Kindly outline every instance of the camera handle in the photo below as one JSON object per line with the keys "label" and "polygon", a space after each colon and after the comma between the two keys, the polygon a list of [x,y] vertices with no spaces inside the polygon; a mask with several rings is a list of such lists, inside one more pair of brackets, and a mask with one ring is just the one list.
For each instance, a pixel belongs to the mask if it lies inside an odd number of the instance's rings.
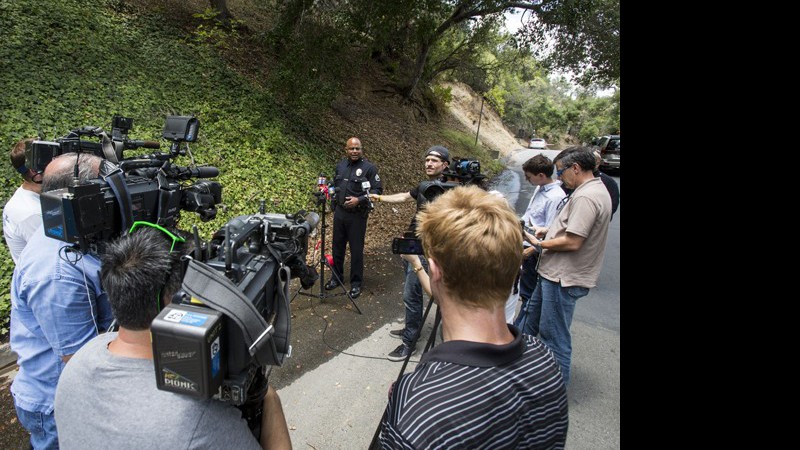
{"label": "camera handle", "polygon": [[[280,285],[284,302],[278,302],[274,327],[267,322],[233,282],[216,270],[206,264],[187,256],[190,260],[181,286],[185,292],[233,320],[241,331],[243,339],[248,348],[249,353],[260,366],[269,365],[281,366],[286,356],[290,355],[292,347],[289,343],[290,323],[289,302],[285,300],[288,296],[285,291],[288,287],[288,283]],[[285,266],[281,270],[290,271]]]}

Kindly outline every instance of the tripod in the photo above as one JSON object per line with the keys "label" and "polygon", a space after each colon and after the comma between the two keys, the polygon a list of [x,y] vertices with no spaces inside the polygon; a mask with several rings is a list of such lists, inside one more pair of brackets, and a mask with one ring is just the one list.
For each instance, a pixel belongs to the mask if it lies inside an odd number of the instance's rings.
{"label": "tripod", "polygon": [[[363,314],[353,298],[345,288],[343,283],[332,266],[330,264],[325,256],[325,237],[327,225],[325,217],[327,201],[325,192],[314,192],[317,201],[317,205],[320,211],[321,221],[321,241],[319,279],[319,294],[314,294],[298,291],[297,294],[318,298],[322,301],[326,298],[344,295],[348,297],[360,316]],[[326,265],[342,291],[341,293],[331,293],[329,294],[324,292],[324,270]]]}

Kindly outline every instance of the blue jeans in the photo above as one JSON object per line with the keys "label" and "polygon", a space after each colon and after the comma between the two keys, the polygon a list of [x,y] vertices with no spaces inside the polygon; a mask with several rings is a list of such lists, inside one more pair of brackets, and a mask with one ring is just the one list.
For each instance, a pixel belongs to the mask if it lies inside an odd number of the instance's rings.
{"label": "blue jeans", "polygon": [[31,445],[34,450],[57,450],[59,447],[55,420],[53,411],[49,414],[28,411],[20,408],[15,405],[17,416],[20,423],[31,435],[30,440]]}
{"label": "blue jeans", "polygon": [[[417,274],[413,272],[413,266],[403,259],[405,272],[405,279],[403,295],[403,299],[405,307],[405,325],[402,340],[405,345],[414,348],[417,338],[422,325],[423,297],[423,291],[419,280]],[[426,271],[428,270],[427,260],[422,255],[418,255],[422,264]]]}
{"label": "blue jeans", "polygon": [[572,349],[571,342],[570,328],[577,300],[588,294],[589,288],[575,286],[563,287],[558,283],[546,279],[540,276],[527,308],[528,317],[525,322],[523,332],[535,336],[539,333],[539,338],[550,348],[561,367],[562,375],[566,386],[568,384],[570,375],[571,353]]}
{"label": "blue jeans", "polygon": [[519,313],[512,323],[519,329],[524,331],[525,322],[527,320],[530,298],[536,286],[538,275],[536,269],[539,253],[533,253],[531,256],[523,260],[522,265],[519,284],[519,294],[522,305]]}

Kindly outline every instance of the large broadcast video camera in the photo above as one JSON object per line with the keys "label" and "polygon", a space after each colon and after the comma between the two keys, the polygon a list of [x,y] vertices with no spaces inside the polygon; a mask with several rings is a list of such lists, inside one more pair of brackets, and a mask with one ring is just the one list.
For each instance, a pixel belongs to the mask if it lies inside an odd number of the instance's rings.
{"label": "large broadcast video camera", "polygon": [[319,221],[318,213],[275,214],[265,213],[263,201],[259,213],[234,218],[217,231],[209,243],[201,245],[195,227],[195,248],[186,268],[181,289],[151,323],[151,331],[157,389],[207,399],[212,397],[239,407],[255,437],[259,438],[262,410],[262,400],[267,390],[268,370],[273,366],[280,366],[291,353],[290,337],[291,323],[289,288],[290,279],[299,278],[304,289],[313,286],[318,278],[315,269],[305,263],[309,235]]}
{"label": "large broadcast video camera", "polygon": [[[113,129],[111,138],[100,127],[84,126],[55,141],[35,141],[26,153],[26,165],[41,173],[54,157],[70,152],[94,154],[104,159],[100,169],[100,178],[54,191],[42,193],[40,197],[45,233],[49,237],[78,245],[82,252],[88,251],[99,243],[110,240],[128,229],[134,221],[146,221],[164,226],[175,226],[181,209],[198,213],[203,222],[216,217],[216,205],[221,203],[222,186],[218,182],[206,180],[186,182],[191,179],[216,177],[220,172],[216,167],[179,166],[171,163],[171,159],[188,152],[188,143],[196,140],[199,127],[198,119],[191,116],[167,116],[162,137],[172,142],[169,153],[155,153],[124,158],[123,151],[127,149],[160,147],[159,142],[131,140],[126,137],[133,124],[133,119],[115,116],[112,122]],[[100,139],[93,142],[87,138]]]}
{"label": "large broadcast video camera", "polygon": [[[196,226],[193,230],[193,250],[185,256],[182,288],[159,313],[150,326],[158,389],[204,398],[213,398],[238,406],[254,435],[259,438],[262,401],[267,389],[268,371],[272,366],[280,366],[291,353],[290,337],[291,323],[289,282],[297,277],[304,289],[313,286],[319,276],[314,268],[306,264],[308,239],[320,219],[318,213],[299,211],[295,214],[266,213],[263,200],[257,213],[233,218],[215,232],[208,242],[201,241]],[[40,173],[54,157],[68,152],[97,154],[103,158],[99,178],[40,195],[46,235],[66,242],[78,244],[82,252],[126,233],[134,221],[146,221],[166,227],[176,227],[180,210],[197,212],[203,221],[214,219],[223,187],[215,181],[185,182],[192,178],[215,177],[220,172],[214,167],[183,167],[172,164],[170,159],[188,152],[181,144],[196,141],[199,123],[195,117],[170,115],[166,121],[162,137],[172,142],[169,152],[123,158],[122,151],[132,148],[158,148],[158,142],[129,140],[126,133],[132,128],[132,119],[114,117],[112,138],[97,127],[82,127],[53,142],[37,141],[25,158]],[[99,143],[86,139],[99,137]]]}

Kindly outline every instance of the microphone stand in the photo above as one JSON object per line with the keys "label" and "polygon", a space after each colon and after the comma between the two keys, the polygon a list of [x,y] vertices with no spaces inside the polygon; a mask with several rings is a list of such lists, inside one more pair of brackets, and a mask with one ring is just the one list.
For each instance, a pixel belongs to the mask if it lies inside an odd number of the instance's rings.
{"label": "microphone stand", "polygon": [[[319,295],[302,292],[302,287],[296,294],[312,297],[318,297],[322,302],[326,298],[341,296],[346,295],[358,313],[362,316],[362,312],[353,298],[343,285],[342,281],[333,269],[325,256],[325,237],[327,225],[326,218],[327,192],[320,191],[313,194],[316,198],[317,205],[319,209],[321,218],[321,242],[319,280]],[[342,293],[326,293],[324,290],[324,281],[325,283],[324,270],[326,266],[340,286]]]}

